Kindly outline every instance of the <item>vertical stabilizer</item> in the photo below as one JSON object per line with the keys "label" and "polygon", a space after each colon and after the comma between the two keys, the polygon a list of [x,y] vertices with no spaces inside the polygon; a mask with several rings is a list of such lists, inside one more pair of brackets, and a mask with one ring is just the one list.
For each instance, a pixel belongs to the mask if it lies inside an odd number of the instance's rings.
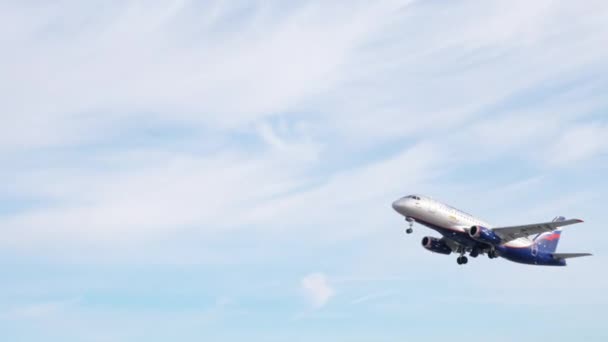
{"label": "vertical stabilizer", "polygon": [[[543,252],[552,253],[556,251],[558,243],[561,236],[561,228],[551,232],[542,233],[536,236],[533,242],[538,246],[538,250]],[[552,222],[560,222],[565,220],[565,217],[561,216],[556,216]]]}

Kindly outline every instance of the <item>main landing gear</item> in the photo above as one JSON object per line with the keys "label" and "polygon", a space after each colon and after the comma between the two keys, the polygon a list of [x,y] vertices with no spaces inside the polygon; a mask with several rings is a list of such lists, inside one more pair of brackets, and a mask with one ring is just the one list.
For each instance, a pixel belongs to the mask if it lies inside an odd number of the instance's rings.
{"label": "main landing gear", "polygon": [[406,217],[405,220],[409,223],[409,227],[405,230],[407,234],[411,234],[413,231],[413,227],[414,219],[410,217]]}
{"label": "main landing gear", "polygon": [[[460,254],[460,255],[457,259],[457,263],[460,265],[467,264],[468,260],[468,259],[465,255],[465,251],[461,249],[457,250]],[[498,258],[499,256],[497,251],[495,250],[489,250],[487,253],[489,258],[491,259]],[[480,253],[480,251],[479,250],[474,248],[470,251],[469,255],[474,258],[478,257]]]}
{"label": "main landing gear", "polygon": [[472,257],[475,258],[479,256],[479,250],[475,248],[468,254]]}
{"label": "main landing gear", "polygon": [[498,258],[498,252],[497,254],[496,250],[490,250],[488,253],[488,257],[491,259]]}
{"label": "main landing gear", "polygon": [[457,258],[457,263],[460,265],[469,263],[468,262],[468,258],[465,256],[461,256]]}
{"label": "main landing gear", "polygon": [[468,259],[465,255],[466,251],[466,248],[462,246],[460,247],[459,248],[457,252],[461,255],[457,258],[457,261],[458,265],[468,264]]}

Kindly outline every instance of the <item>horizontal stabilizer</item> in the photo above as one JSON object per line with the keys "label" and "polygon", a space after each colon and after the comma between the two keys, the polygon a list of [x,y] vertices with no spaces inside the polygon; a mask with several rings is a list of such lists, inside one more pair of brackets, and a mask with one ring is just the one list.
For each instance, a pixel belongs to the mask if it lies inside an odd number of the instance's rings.
{"label": "horizontal stabilizer", "polygon": [[589,253],[552,253],[553,258],[558,259],[563,259],[574,258],[579,257],[590,256],[593,254]]}

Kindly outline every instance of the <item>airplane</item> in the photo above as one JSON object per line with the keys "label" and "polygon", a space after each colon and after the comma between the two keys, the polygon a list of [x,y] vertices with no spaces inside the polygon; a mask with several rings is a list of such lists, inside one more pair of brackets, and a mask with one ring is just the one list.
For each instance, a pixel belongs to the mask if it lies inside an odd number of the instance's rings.
{"label": "airplane", "polygon": [[403,216],[409,224],[406,233],[411,234],[415,222],[434,230],[441,234],[442,238],[426,236],[421,241],[424,248],[432,252],[448,255],[452,253],[460,254],[456,261],[459,265],[468,264],[467,252],[470,257],[475,258],[481,254],[487,254],[490,259],[501,257],[514,262],[533,265],[558,266],[566,266],[566,259],[587,256],[591,253],[555,253],[561,234],[560,227],[584,222],[579,219],[566,219],[562,216],[558,216],[550,222],[503,227],[493,227],[488,223],[460,210],[426,196],[418,195],[409,195],[392,202],[393,209]]}

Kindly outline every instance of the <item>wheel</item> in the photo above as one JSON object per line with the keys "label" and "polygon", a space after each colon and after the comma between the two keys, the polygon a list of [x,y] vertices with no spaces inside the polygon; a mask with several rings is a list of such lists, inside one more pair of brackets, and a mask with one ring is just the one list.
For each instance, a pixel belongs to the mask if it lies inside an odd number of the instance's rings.
{"label": "wheel", "polygon": [[474,249],[475,250],[471,251],[470,256],[474,258],[478,257],[479,253],[479,251]]}
{"label": "wheel", "polygon": [[413,230],[412,228],[408,228],[407,230],[406,228],[406,233],[409,234],[410,234],[414,231]]}
{"label": "wheel", "polygon": [[466,256],[462,256],[461,259],[461,263],[463,264],[467,264],[468,262],[468,258]]}
{"label": "wheel", "polygon": [[462,259],[461,258],[463,257],[458,257],[457,260],[457,264],[460,265],[462,264]]}

